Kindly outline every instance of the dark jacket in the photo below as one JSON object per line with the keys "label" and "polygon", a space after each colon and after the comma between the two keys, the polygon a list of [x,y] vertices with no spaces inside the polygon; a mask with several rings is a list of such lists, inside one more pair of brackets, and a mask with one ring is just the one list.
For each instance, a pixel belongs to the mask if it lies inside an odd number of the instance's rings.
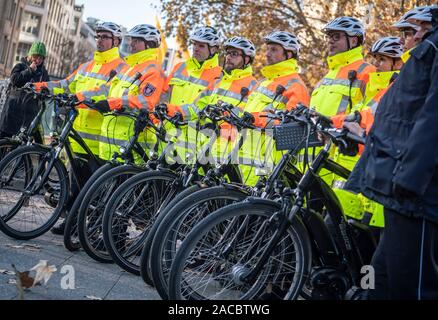
{"label": "dark jacket", "polygon": [[27,95],[20,90],[27,82],[45,82],[51,80],[44,65],[39,66],[34,72],[29,66],[29,62],[24,57],[21,62],[14,66],[10,78],[10,88],[8,97],[0,117],[0,130],[3,136],[11,136],[16,134],[20,129],[23,126],[27,127],[35,117],[38,112],[38,104],[31,96]]}
{"label": "dark jacket", "polygon": [[[422,43],[411,52],[411,57],[402,70],[398,78],[382,99],[377,110],[373,127],[368,136],[364,153],[352,173],[346,188],[355,192],[362,192],[365,196],[382,204],[386,207],[412,217],[424,217],[438,223],[438,26],[436,25],[437,11],[434,11],[435,26],[425,37]],[[395,183],[416,194],[416,197],[401,199],[394,196],[393,189]]]}

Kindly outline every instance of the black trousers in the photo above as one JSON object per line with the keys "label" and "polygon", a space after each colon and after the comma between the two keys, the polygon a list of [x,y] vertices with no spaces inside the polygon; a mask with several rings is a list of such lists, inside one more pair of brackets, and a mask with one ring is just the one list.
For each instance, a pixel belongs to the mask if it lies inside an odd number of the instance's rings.
{"label": "black trousers", "polygon": [[372,264],[375,271],[375,289],[368,292],[369,300],[438,300],[438,224],[422,219],[409,218],[385,207],[385,228],[377,249],[373,257]]}
{"label": "black trousers", "polygon": [[[69,212],[75,200],[81,189],[89,179],[93,173],[93,169],[88,162],[92,159],[89,155],[83,154],[76,154],[77,159],[74,159],[74,170],[71,166],[69,169],[70,191],[70,196],[65,207],[67,212]],[[73,170],[75,171],[76,175],[74,175]]]}

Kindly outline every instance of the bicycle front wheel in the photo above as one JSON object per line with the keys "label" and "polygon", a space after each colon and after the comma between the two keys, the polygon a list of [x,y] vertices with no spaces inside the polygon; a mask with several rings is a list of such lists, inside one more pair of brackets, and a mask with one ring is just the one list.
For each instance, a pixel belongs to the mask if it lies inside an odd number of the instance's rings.
{"label": "bicycle front wheel", "polygon": [[[236,188],[236,189],[225,186],[218,186],[200,190],[186,197],[170,208],[163,216],[158,227],[150,249],[148,250],[149,246],[145,246],[142,255],[141,272],[144,273],[149,264],[151,268],[151,273],[155,287],[160,295],[164,299],[168,299],[168,279],[171,266],[173,260],[179,247],[189,233],[197,223],[212,213],[225,206],[244,200],[248,195],[248,193]],[[147,251],[149,253],[147,257],[145,255]]]}
{"label": "bicycle front wheel", "polygon": [[180,185],[175,183],[177,177],[174,173],[168,172],[152,171],[137,176],[131,179],[119,188],[111,202],[109,203],[105,212],[103,224],[103,233],[105,244],[113,259],[121,268],[133,274],[140,275],[140,256],[144,245],[150,231],[155,221],[163,208],[175,198],[182,189]]}
{"label": "bicycle front wheel", "polygon": [[95,180],[82,201],[78,214],[78,234],[81,246],[90,257],[99,262],[105,263],[109,263],[113,262],[104,244],[102,230],[102,223],[104,211],[107,204],[113,196],[115,191],[120,185],[131,177],[141,172],[143,169],[133,165],[124,165],[113,168],[99,177],[95,177]]}
{"label": "bicycle front wheel", "polygon": [[300,220],[295,219],[291,226],[280,237],[270,254],[268,259],[257,274],[252,271],[258,265],[262,253],[265,249],[277,230],[276,222],[269,219],[282,208],[278,203],[266,200],[262,202],[247,202],[239,203],[222,208],[209,216],[197,225],[189,234],[178,251],[172,264],[169,281],[169,299],[174,300],[192,299],[197,300],[257,300],[266,298],[289,299],[296,299],[299,295],[309,273],[311,262],[310,242],[306,231]]}
{"label": "bicycle front wheel", "polygon": [[36,238],[47,232],[58,221],[68,197],[68,175],[65,167],[61,161],[53,158],[52,149],[40,146],[32,145],[18,148],[13,151],[0,162],[0,229],[9,236],[21,240],[27,240]]}

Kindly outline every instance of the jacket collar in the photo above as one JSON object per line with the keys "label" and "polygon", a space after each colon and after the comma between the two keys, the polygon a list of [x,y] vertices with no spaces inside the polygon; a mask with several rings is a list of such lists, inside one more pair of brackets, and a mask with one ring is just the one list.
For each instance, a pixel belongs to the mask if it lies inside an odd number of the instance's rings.
{"label": "jacket collar", "polygon": [[412,48],[403,53],[403,55],[401,56],[402,62],[406,64],[409,59],[410,59],[412,50],[413,50],[417,47],[413,47],[415,48]]}
{"label": "jacket collar", "polygon": [[244,69],[235,69],[230,72],[232,73],[223,72],[224,75],[223,76],[222,81],[233,81],[241,79],[247,77],[253,76],[253,70],[251,66],[249,66]]}
{"label": "jacket collar", "polygon": [[298,63],[296,59],[290,59],[278,63],[273,65],[265,66],[261,71],[262,74],[266,79],[271,80],[280,77],[295,73],[298,73],[299,71]]}
{"label": "jacket collar", "polygon": [[125,57],[125,62],[131,67],[135,66],[136,65],[141,64],[145,62],[158,59],[158,48],[150,48],[152,49],[147,49]]}
{"label": "jacket collar", "polygon": [[431,10],[432,16],[432,24],[434,27],[438,27],[438,8],[435,8]]}
{"label": "jacket collar", "polygon": [[118,46],[113,48],[104,52],[100,52],[96,51],[94,54],[94,59],[95,63],[100,64],[105,64],[110,62],[120,57]]}
{"label": "jacket collar", "polygon": [[213,57],[203,62],[202,65],[194,58],[191,58],[187,60],[186,65],[189,70],[203,70],[212,69],[219,66],[219,58],[217,53]]}
{"label": "jacket collar", "polygon": [[345,52],[343,52],[327,58],[328,65],[330,70],[334,70],[338,69],[342,67],[363,59],[363,53],[362,55],[363,47],[361,46],[358,47]]}
{"label": "jacket collar", "polygon": [[390,85],[392,79],[395,73],[399,73],[399,71],[390,71],[388,72],[375,72],[369,73],[368,91],[372,92],[376,93],[380,90],[386,88]]}

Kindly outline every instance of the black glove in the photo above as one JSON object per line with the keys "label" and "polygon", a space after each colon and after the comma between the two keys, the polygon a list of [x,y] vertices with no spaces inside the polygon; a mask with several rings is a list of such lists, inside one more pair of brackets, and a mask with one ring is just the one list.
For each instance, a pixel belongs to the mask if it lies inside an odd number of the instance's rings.
{"label": "black glove", "polygon": [[142,117],[138,117],[135,123],[134,130],[134,132],[139,133],[143,131],[145,129],[148,122],[147,119],[146,119]]}
{"label": "black glove", "polygon": [[394,183],[393,188],[393,192],[395,197],[399,199],[410,199],[417,198],[418,196],[418,195],[411,191],[406,189],[398,184],[396,183]]}
{"label": "black glove", "polygon": [[347,146],[346,146],[342,143],[341,143],[338,145],[340,153],[352,157],[356,156],[359,152],[359,148],[357,144],[355,143],[347,143]]}
{"label": "black glove", "polygon": [[93,108],[101,113],[107,113],[111,111],[110,107],[107,100],[102,100],[94,104]]}

